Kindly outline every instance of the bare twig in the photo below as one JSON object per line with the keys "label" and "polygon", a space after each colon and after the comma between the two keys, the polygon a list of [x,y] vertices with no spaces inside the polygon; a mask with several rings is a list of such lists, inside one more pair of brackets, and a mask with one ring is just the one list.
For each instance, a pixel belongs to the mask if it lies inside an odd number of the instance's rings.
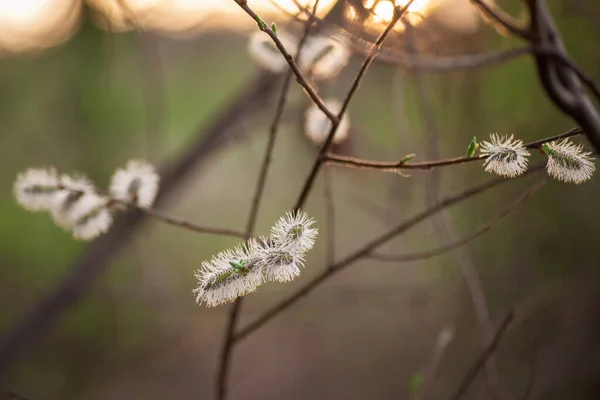
{"label": "bare twig", "polygon": [[[240,341],[295,303],[313,290],[330,277],[371,253],[377,248],[397,236],[407,231],[437,213],[449,207],[459,203],[499,185],[511,181],[501,178],[493,178],[454,195],[445,198],[436,204],[409,218],[399,224],[389,231],[375,238],[360,248],[336,263],[312,280],[286,299],[278,303],[266,311],[265,313],[236,333],[235,340]],[[538,171],[544,168],[544,164],[539,164],[529,169],[522,177]]]}
{"label": "bare twig", "polygon": [[139,207],[128,202],[119,201],[115,199],[111,199],[112,202],[118,203],[139,211],[152,218],[173,226],[175,226],[198,233],[228,236],[242,238],[246,238],[246,233],[242,231],[233,229],[217,227],[213,227],[198,225],[185,219],[166,215],[154,209]]}
{"label": "bare twig", "polygon": [[323,195],[325,206],[325,213],[327,237],[326,239],[327,243],[326,248],[326,265],[330,266],[334,264],[335,260],[336,235],[335,216],[335,205],[332,192],[333,180],[333,171],[329,169],[325,168],[323,181],[324,189]]}
{"label": "bare twig", "polygon": [[521,205],[546,184],[543,180],[533,186],[513,203],[476,231],[467,236],[455,241],[430,250],[420,252],[401,254],[384,254],[374,253],[367,256],[367,258],[387,262],[402,262],[422,260],[432,258],[448,252],[467,244],[492,229],[509,216]]}
{"label": "bare twig", "polygon": [[450,400],[459,400],[467,391],[479,372],[484,366],[486,362],[496,351],[504,333],[514,318],[514,312],[512,309],[504,318],[494,334],[493,338],[489,343],[470,369],[468,371],[455,393],[450,398]]}
{"label": "bare twig", "polygon": [[[292,56],[285,48],[285,47],[270,27],[265,24],[258,23],[259,28],[268,35],[269,35],[280,52],[284,57],[296,77],[299,84],[304,88],[306,93],[324,114],[335,124],[339,124],[339,117],[332,113],[327,107],[317,92],[307,80]],[[257,22],[262,20],[249,6],[246,0],[234,0],[241,8]]]}
{"label": "bare twig", "polygon": [[527,40],[531,39],[533,36],[530,31],[523,27],[518,26],[518,23],[510,16],[502,10],[494,3],[490,3],[486,0],[470,0],[488,21],[492,27],[497,29],[499,27],[509,33]]}

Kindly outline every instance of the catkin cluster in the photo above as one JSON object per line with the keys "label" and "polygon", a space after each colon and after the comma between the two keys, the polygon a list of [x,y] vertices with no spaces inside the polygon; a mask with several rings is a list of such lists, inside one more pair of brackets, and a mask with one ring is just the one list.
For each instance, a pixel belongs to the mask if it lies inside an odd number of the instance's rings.
{"label": "catkin cluster", "polygon": [[127,206],[131,206],[147,208],[152,205],[157,193],[160,179],[153,166],[143,161],[131,160],[125,167],[117,170],[112,177],[108,194],[102,194],[88,178],[82,175],[75,175],[59,174],[55,168],[31,168],[19,174],[14,184],[14,192],[17,202],[24,208],[33,212],[45,211],[50,213],[56,225],[72,232],[74,238],[81,240],[90,240],[107,231],[112,224],[114,212]]}
{"label": "catkin cluster", "polygon": [[311,227],[315,221],[305,213],[300,211],[295,213],[288,213],[273,226],[269,237],[248,240],[232,249],[225,250],[213,256],[211,260],[203,262],[201,268],[195,273],[198,280],[198,287],[193,290],[198,304],[205,304],[210,307],[220,305],[231,301],[239,297],[255,291],[264,282],[288,282],[300,275],[300,268],[304,266],[306,252],[313,247],[318,233],[317,229]]}
{"label": "catkin cluster", "polygon": [[[595,166],[590,152],[583,152],[583,146],[574,144],[568,139],[541,144],[540,151],[548,157],[546,167],[547,173],[552,177],[562,182],[578,184],[590,179],[595,171]],[[513,135],[509,137],[492,134],[490,141],[483,141],[480,150],[485,159],[484,165],[487,172],[511,178],[521,175],[526,171],[530,154],[524,145],[522,140],[515,139]]]}

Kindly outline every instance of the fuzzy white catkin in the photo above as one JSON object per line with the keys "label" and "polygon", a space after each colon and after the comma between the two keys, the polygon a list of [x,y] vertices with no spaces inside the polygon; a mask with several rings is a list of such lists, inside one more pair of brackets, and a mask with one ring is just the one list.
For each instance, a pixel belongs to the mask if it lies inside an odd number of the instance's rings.
{"label": "fuzzy white catkin", "polygon": [[278,246],[282,246],[294,248],[294,251],[305,252],[313,247],[319,230],[311,227],[316,221],[303,211],[299,211],[295,213],[288,212],[275,223],[271,230],[271,240]]}
{"label": "fuzzy white catkin", "polygon": [[73,206],[69,214],[72,221],[72,230],[74,238],[80,240],[90,240],[109,230],[113,220],[112,215],[108,207],[108,199],[92,192],[88,192],[81,196]]}
{"label": "fuzzy white catkin", "polygon": [[[226,250],[219,253],[209,261],[204,261],[200,270],[196,271],[195,275],[198,280],[198,287],[193,290],[198,304],[205,304],[210,307],[212,307],[232,301],[239,297],[255,291],[263,282],[262,270],[256,263],[256,257],[260,250],[260,246],[255,240],[251,240],[245,245],[236,246],[233,250]],[[236,270],[230,263],[236,263],[243,262],[250,266],[248,272],[244,274]]]}
{"label": "fuzzy white catkin", "polygon": [[113,174],[110,185],[109,191],[112,197],[118,200],[123,201],[132,202],[141,207],[149,208],[153,204],[159,188],[160,178],[152,165],[144,161],[138,160],[130,160],[124,168],[120,168]]}
{"label": "fuzzy white catkin", "polygon": [[292,280],[300,275],[300,268],[304,266],[305,261],[302,252],[292,246],[280,245],[282,246],[266,246],[262,249],[258,258],[258,265],[262,268],[265,279],[274,282],[287,282]]}
{"label": "fuzzy white catkin", "polygon": [[[248,45],[248,51],[251,58],[262,68],[271,72],[276,73],[282,72],[286,68],[288,64],[284,57],[269,36],[265,33],[261,31],[255,31],[251,36]],[[296,54],[297,45],[293,37],[282,31],[278,31],[277,36],[289,54],[293,56]]]}
{"label": "fuzzy white catkin", "polygon": [[40,211],[47,211],[53,206],[53,198],[58,188],[59,179],[57,173],[50,169],[38,169],[32,168],[18,174],[17,178],[14,184],[14,193],[17,203],[27,210],[35,212]]}
{"label": "fuzzy white catkin", "polygon": [[484,164],[486,172],[493,173],[506,177],[513,178],[522,174],[526,171],[528,163],[527,157],[531,155],[523,145],[522,140],[514,139],[514,136],[501,136],[494,134],[490,135],[491,141],[482,141],[480,151],[486,158]]}
{"label": "fuzzy white catkin", "polygon": [[[333,125],[327,116],[316,104],[312,103],[307,110],[305,117],[305,125],[304,130],[305,134],[310,140],[316,144],[320,144],[324,143]],[[342,143],[348,136],[350,125],[350,119],[346,110],[333,137],[333,143],[336,144]],[[324,99],[324,104],[332,113],[336,114],[342,109],[342,103],[336,99],[332,98]]]}
{"label": "fuzzy white catkin", "polygon": [[548,157],[547,168],[548,174],[554,178],[562,182],[579,184],[590,179],[595,171],[594,159],[590,157],[592,153],[583,151],[583,146],[575,144],[566,139],[560,142],[552,142],[544,144],[542,148]]}
{"label": "fuzzy white catkin", "polygon": [[327,36],[315,36],[308,39],[301,53],[301,60],[300,64],[303,70],[310,71],[313,77],[317,79],[329,79],[338,75],[347,65],[351,55],[351,52],[347,46],[337,40]]}
{"label": "fuzzy white catkin", "polygon": [[54,222],[59,226],[66,229],[71,229],[74,221],[72,212],[74,206],[82,195],[85,193],[92,193],[95,191],[95,187],[87,177],[81,176],[72,177],[68,175],[62,175],[60,179],[60,183],[63,188],[53,195],[51,211]]}

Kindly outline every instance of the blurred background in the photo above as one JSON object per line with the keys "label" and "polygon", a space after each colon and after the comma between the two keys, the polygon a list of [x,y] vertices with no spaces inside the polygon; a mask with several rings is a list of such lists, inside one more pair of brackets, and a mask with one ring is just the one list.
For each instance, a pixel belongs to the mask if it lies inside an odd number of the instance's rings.
{"label": "blurred background", "polygon": [[[84,172],[105,188],[113,171],[132,158],[144,158],[167,169],[199,142],[212,142],[159,206],[164,212],[202,224],[244,229],[251,201],[254,190],[282,77],[262,70],[248,57],[247,42],[257,24],[231,0],[0,0],[0,294],[0,340],[4,340],[71,271],[87,248],[42,215],[28,213],[17,206],[10,192],[17,173],[29,167],[55,165],[66,172]],[[517,312],[499,347],[496,361],[502,385],[518,399],[532,384],[530,399],[600,399],[600,327],[598,177],[588,182],[577,186],[551,181],[504,222],[462,248],[428,260],[400,263],[363,259],[326,282],[234,348],[228,398],[285,399],[401,399],[414,397],[420,379],[427,381],[426,399],[448,399],[483,347],[484,341],[463,271],[476,271],[484,291],[492,324],[495,328],[511,308]],[[191,290],[197,285],[193,273],[212,254],[236,243],[235,239],[193,233],[146,220],[77,298],[27,339],[0,380],[2,400],[10,390],[32,400],[67,399],[213,399],[215,374],[229,306],[210,308],[196,306]],[[549,102],[538,81],[533,61],[525,56],[488,69],[434,73],[406,69],[389,60],[417,55],[431,59],[518,47],[520,41],[500,36],[481,21],[467,0],[422,0],[410,29],[396,29],[385,47],[383,61],[374,63],[349,110],[351,126],[347,140],[334,148],[339,153],[380,160],[397,160],[411,152],[420,160],[461,156],[474,135],[484,141],[491,132],[512,133],[526,142],[562,133],[575,125]],[[321,234],[300,278],[288,284],[266,284],[244,300],[240,327],[326,269],[329,239],[333,237],[336,260],[439,199],[488,178],[479,162],[434,171],[416,171],[409,175],[328,167],[326,171],[335,211],[333,236],[324,200],[326,184],[322,173],[305,208],[317,221]],[[318,150],[302,133],[307,96],[293,83],[277,142],[256,232],[262,234],[294,204]],[[403,253],[429,249],[475,231],[540,179],[539,175],[509,182],[448,210],[383,246],[381,253]],[[319,15],[329,21],[318,29],[353,39],[353,59],[337,78],[320,83],[320,92],[343,99],[372,38],[385,26],[387,5],[370,1],[374,16],[369,23],[355,24],[344,2],[321,0]],[[600,3],[583,0],[548,0],[571,55],[597,82],[600,78],[597,41],[600,36]],[[299,36],[304,25],[293,20],[294,0],[253,0],[248,3],[264,20]],[[464,399],[491,398],[481,373]],[[526,16],[519,0],[497,2],[517,18]],[[453,332],[453,338],[442,352],[436,344],[441,332]],[[441,360],[431,381],[426,371],[438,355]]]}

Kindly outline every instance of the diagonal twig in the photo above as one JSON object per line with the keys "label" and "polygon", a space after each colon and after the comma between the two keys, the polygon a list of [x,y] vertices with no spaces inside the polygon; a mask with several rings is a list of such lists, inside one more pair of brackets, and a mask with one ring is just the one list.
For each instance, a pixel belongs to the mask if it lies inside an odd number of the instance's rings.
{"label": "diagonal twig", "polygon": [[535,184],[521,196],[512,204],[497,215],[485,224],[479,229],[469,235],[452,242],[433,249],[419,252],[400,254],[386,254],[374,253],[367,256],[367,258],[385,262],[404,262],[422,260],[432,258],[443,254],[465,245],[492,229],[509,216],[521,205],[545,185],[545,181],[543,180]]}

